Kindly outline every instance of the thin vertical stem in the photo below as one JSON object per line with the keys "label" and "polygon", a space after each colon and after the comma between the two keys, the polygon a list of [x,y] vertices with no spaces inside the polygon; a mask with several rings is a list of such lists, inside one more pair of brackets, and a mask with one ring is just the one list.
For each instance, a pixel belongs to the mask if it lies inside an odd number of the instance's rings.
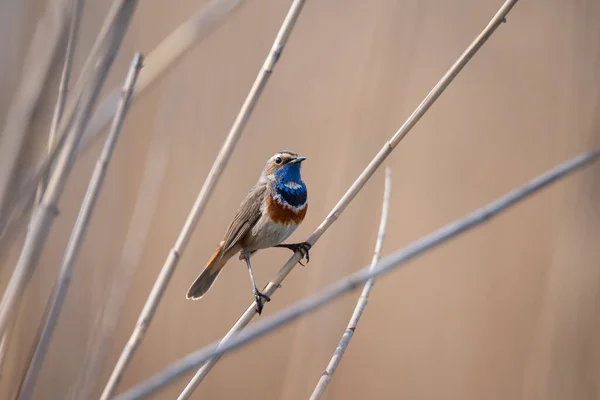
{"label": "thin vertical stem", "polygon": [[[84,0],[72,0],[72,11],[66,50],[58,91],[57,99],[54,111],[48,138],[48,155],[50,155],[55,137],[61,120],[68,93],[68,88],[76,45],[78,36],[80,21],[84,3]],[[46,172],[39,184],[35,204],[39,203],[47,182],[48,177],[48,173]]]}
{"label": "thin vertical stem", "polygon": [[[369,295],[374,284],[374,279],[369,279],[366,283],[345,331],[342,336],[327,367],[322,374],[309,400],[320,400],[330,382],[335,371],[341,360],[353,336],[359,321],[367,304]],[[390,169],[386,167],[385,185],[382,208],[380,223],[373,257],[368,271],[372,271],[379,262],[385,237],[389,210],[389,204],[391,185]]]}
{"label": "thin vertical stem", "polygon": [[13,316],[9,323],[8,327],[6,331],[2,336],[0,340],[0,382],[4,377],[4,371],[3,369],[5,365],[8,352],[9,348],[9,344],[13,336],[15,325],[15,317]]}
{"label": "thin vertical stem", "polygon": [[129,107],[131,97],[139,71],[142,65],[142,56],[138,52],[134,57],[122,90],[122,97],[120,102],[108,136],[98,159],[67,246],[56,285],[49,303],[49,311],[43,322],[40,338],[34,351],[32,359],[29,364],[21,390],[17,399],[28,399],[32,397],[36,381],[47,352],[48,348],[70,285],[73,270],[99,195],[103,185],[109,163],[120,134],[125,117]]}
{"label": "thin vertical stem", "polygon": [[271,49],[225,141],[202,187],[174,246],[170,251],[139,316],[136,325],[115,366],[101,396],[101,400],[107,400],[113,395],[127,367],[144,336],[159,304],[178,262],[186,247],[210,197],[258,101],[263,90],[267,83],[282,52],[304,4],[305,0],[294,0],[278,33]]}
{"label": "thin vertical stem", "polygon": [[[435,102],[462,69],[493,33],[500,24],[504,21],[506,16],[518,0],[507,0],[484,29],[450,68],[446,73],[389,141],[385,143],[381,149],[339,201],[326,218],[307,240],[313,246],[338,218],[361,190],[373,174],[397,145]],[[273,280],[267,285],[263,292],[269,296],[273,295],[300,259],[300,253],[295,253],[280,270]],[[221,344],[224,345],[230,338],[238,333],[247,326],[256,314],[255,306],[253,302],[223,338]],[[192,380],[195,387],[203,380],[218,361],[218,357],[208,361],[200,367]]]}

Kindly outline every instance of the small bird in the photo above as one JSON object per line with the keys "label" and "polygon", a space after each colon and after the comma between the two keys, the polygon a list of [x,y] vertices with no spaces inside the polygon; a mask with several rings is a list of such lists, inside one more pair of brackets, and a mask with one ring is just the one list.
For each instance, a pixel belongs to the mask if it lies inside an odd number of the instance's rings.
{"label": "small bird", "polygon": [[299,252],[308,263],[311,245],[306,242],[290,244],[282,244],[296,229],[305,217],[307,209],[307,188],[301,178],[301,164],[306,158],[289,151],[280,151],[269,158],[257,182],[250,190],[240,205],[221,242],[202,272],[188,290],[186,298],[196,300],[202,297],[214,283],[222,269],[231,257],[240,252],[239,259],[246,262],[253,288],[257,313],[261,314],[263,307],[263,300],[270,301],[270,297],[259,291],[256,285],[250,262],[251,256],[258,250],[273,247],[287,248],[295,252]]}

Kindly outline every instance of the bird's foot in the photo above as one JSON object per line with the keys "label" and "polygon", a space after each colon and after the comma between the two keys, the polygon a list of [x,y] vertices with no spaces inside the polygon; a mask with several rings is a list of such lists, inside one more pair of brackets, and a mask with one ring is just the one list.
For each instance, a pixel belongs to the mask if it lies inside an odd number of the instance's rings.
{"label": "bird's foot", "polygon": [[271,300],[269,296],[261,292],[255,287],[254,289],[254,293],[256,305],[256,310],[259,315],[261,315],[264,306],[263,299],[267,302],[270,302]]}
{"label": "bird's foot", "polygon": [[305,266],[304,265],[301,260],[305,258],[307,263],[309,262],[309,250],[310,250],[312,246],[310,243],[306,242],[300,242],[302,243],[286,244],[281,244],[274,246],[276,247],[280,247],[289,249],[293,251],[294,252],[300,252],[301,256],[299,263],[303,266]]}

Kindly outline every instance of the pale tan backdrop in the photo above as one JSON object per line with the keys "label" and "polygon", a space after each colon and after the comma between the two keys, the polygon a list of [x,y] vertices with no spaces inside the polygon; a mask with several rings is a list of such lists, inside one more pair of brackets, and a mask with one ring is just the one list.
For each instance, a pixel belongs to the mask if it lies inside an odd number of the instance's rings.
{"label": "pale tan backdrop", "polygon": [[[599,239],[600,231],[598,168],[592,168],[544,191],[487,224],[414,261],[376,284],[363,320],[328,391],[326,399],[600,399]],[[501,0],[308,0],[279,64],[242,137],[168,289],[148,333],[120,387],[120,391],[144,379],[190,351],[222,336],[252,300],[245,264],[233,260],[208,296],[197,303],[185,300],[185,291],[212,253],[244,193],[254,183],[266,158],[277,150],[290,149],[308,157],[302,172],[309,189],[310,212],[292,239],[300,241],[316,228],[354,179],[502,4]],[[388,160],[393,178],[389,231],[383,252],[387,253],[489,201],[557,163],[598,144],[600,63],[600,3],[592,0],[524,0],[518,3],[507,20]],[[137,315],[286,13],[290,0],[250,0],[132,107],[75,273],[71,290],[35,394],[35,399],[66,399],[80,371],[92,328],[120,255],[152,138],[158,137],[157,151],[169,157],[158,200],[139,267],[106,366],[112,367],[135,322]],[[296,400],[308,397],[342,333],[358,293],[353,294],[221,360],[193,397],[199,399]],[[312,251],[310,264],[294,271],[264,311],[268,316],[368,263],[375,239],[383,187],[381,170]],[[37,271],[28,288],[0,388],[4,399],[13,393],[53,283],[75,215],[100,146],[96,145],[78,160],[60,207],[62,211]],[[109,80],[109,88],[121,81],[134,51],[147,52],[205,2],[198,0],[142,1]],[[0,118],[4,118],[32,30],[46,2],[38,0],[0,2]],[[75,68],[79,69],[111,2],[87,1]],[[43,147],[54,100],[52,92],[36,114],[34,141],[27,146],[22,165],[30,165],[32,154]],[[275,248],[258,254],[253,263],[261,286],[270,279],[290,254]],[[5,285],[18,252],[18,247],[1,257],[0,279]],[[182,379],[153,398],[174,399],[185,383]],[[105,383],[111,368],[105,368],[100,383]]]}

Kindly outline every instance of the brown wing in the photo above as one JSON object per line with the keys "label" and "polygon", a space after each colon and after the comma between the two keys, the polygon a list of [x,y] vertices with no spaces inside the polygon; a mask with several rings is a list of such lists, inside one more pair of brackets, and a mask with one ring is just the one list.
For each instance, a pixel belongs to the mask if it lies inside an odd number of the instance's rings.
{"label": "brown wing", "polygon": [[253,227],[262,215],[261,208],[266,192],[266,186],[260,184],[253,187],[242,202],[229,226],[223,239],[223,248],[225,252],[232,248],[238,241],[242,239],[247,232]]}

